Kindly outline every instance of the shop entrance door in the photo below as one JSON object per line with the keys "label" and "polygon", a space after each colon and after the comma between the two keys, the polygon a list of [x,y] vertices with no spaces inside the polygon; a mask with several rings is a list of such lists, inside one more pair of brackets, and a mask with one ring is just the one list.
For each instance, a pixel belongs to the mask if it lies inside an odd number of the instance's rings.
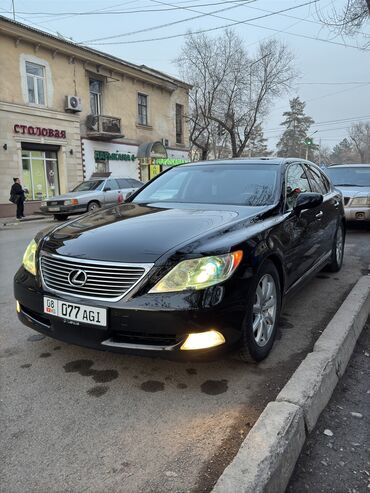
{"label": "shop entrance door", "polygon": [[59,181],[58,170],[57,153],[54,151],[22,150],[22,166],[23,170],[22,181],[23,187],[29,190],[25,197],[29,200],[42,200],[59,194]]}

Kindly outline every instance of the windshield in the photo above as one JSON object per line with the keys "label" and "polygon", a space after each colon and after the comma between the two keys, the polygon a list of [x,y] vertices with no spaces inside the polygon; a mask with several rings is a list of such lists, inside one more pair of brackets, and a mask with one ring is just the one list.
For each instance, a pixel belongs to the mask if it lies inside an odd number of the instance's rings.
{"label": "windshield", "polygon": [[89,180],[91,181],[86,181],[81,183],[72,190],[74,192],[91,191],[99,189],[101,184],[105,181],[103,180]]}
{"label": "windshield", "polygon": [[275,165],[243,164],[215,164],[211,165],[198,165],[173,168],[159,177],[151,183],[134,198],[133,203],[167,202],[209,204],[220,204],[254,206],[268,205],[274,203],[279,168]]}
{"label": "windshield", "polygon": [[352,166],[350,167],[336,168],[332,168],[328,167],[325,172],[330,178],[334,185],[341,186],[370,187],[370,167],[358,167]]}

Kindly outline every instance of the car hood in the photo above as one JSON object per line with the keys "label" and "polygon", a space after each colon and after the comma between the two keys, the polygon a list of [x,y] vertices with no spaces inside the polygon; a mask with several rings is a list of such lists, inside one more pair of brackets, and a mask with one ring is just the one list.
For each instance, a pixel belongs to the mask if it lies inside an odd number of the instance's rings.
{"label": "car hood", "polygon": [[65,200],[73,198],[78,199],[79,197],[83,197],[90,194],[94,192],[98,192],[97,190],[93,190],[91,191],[69,192],[64,194],[52,197],[48,199],[47,198],[47,202],[54,201]]}
{"label": "car hood", "polygon": [[57,228],[44,238],[42,248],[46,252],[67,256],[88,259],[123,262],[148,263],[154,262],[171,249],[206,235],[213,230],[222,229],[228,229],[229,225],[244,219],[251,222],[255,216],[271,207],[246,207],[216,206],[209,208],[198,208],[188,205],[175,206],[171,208],[159,204],[141,205],[131,203],[96,212],[67,223]]}
{"label": "car hood", "polygon": [[335,186],[335,188],[341,191],[343,195],[343,196],[352,198],[356,196],[365,196],[370,195],[370,187],[364,187],[344,186]]}

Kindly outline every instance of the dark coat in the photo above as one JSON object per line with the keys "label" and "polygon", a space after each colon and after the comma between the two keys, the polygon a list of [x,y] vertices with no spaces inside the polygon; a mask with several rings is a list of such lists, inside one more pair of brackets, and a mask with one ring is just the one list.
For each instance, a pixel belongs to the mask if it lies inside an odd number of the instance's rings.
{"label": "dark coat", "polygon": [[14,183],[11,188],[10,195],[10,196],[15,198],[15,202],[16,204],[19,200],[24,201],[25,199],[25,195],[24,191],[22,187],[19,183]]}

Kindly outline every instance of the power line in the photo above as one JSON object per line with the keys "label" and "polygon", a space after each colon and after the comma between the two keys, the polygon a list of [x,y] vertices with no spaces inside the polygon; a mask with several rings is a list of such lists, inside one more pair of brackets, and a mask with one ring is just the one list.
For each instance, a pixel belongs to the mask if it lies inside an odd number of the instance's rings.
{"label": "power line", "polygon": [[[234,25],[235,24],[247,23],[247,21],[257,20],[275,15],[281,12],[284,12],[302,7],[316,2],[319,0],[312,0],[300,5],[284,9],[257,17],[255,17],[241,21],[236,21],[220,16],[214,15],[222,11],[229,10],[234,7],[206,13],[201,13],[201,15],[193,17],[179,21],[149,28],[129,33],[124,33],[117,35],[99,38],[85,41],[84,43],[94,44],[98,41],[102,41],[119,38],[125,36],[138,33],[139,32],[147,32],[152,30],[170,26],[176,24],[193,20],[206,16],[212,16],[226,20],[232,20]],[[156,38],[149,40],[142,40],[126,42],[106,43],[97,43],[100,44],[121,44],[141,42],[163,39],[169,39],[183,36],[189,33],[181,33],[183,34],[178,34],[161,38]],[[227,27],[229,26],[227,25],[200,31],[196,33],[206,32]],[[252,0],[252,1],[244,3],[251,3],[256,0]]]}

